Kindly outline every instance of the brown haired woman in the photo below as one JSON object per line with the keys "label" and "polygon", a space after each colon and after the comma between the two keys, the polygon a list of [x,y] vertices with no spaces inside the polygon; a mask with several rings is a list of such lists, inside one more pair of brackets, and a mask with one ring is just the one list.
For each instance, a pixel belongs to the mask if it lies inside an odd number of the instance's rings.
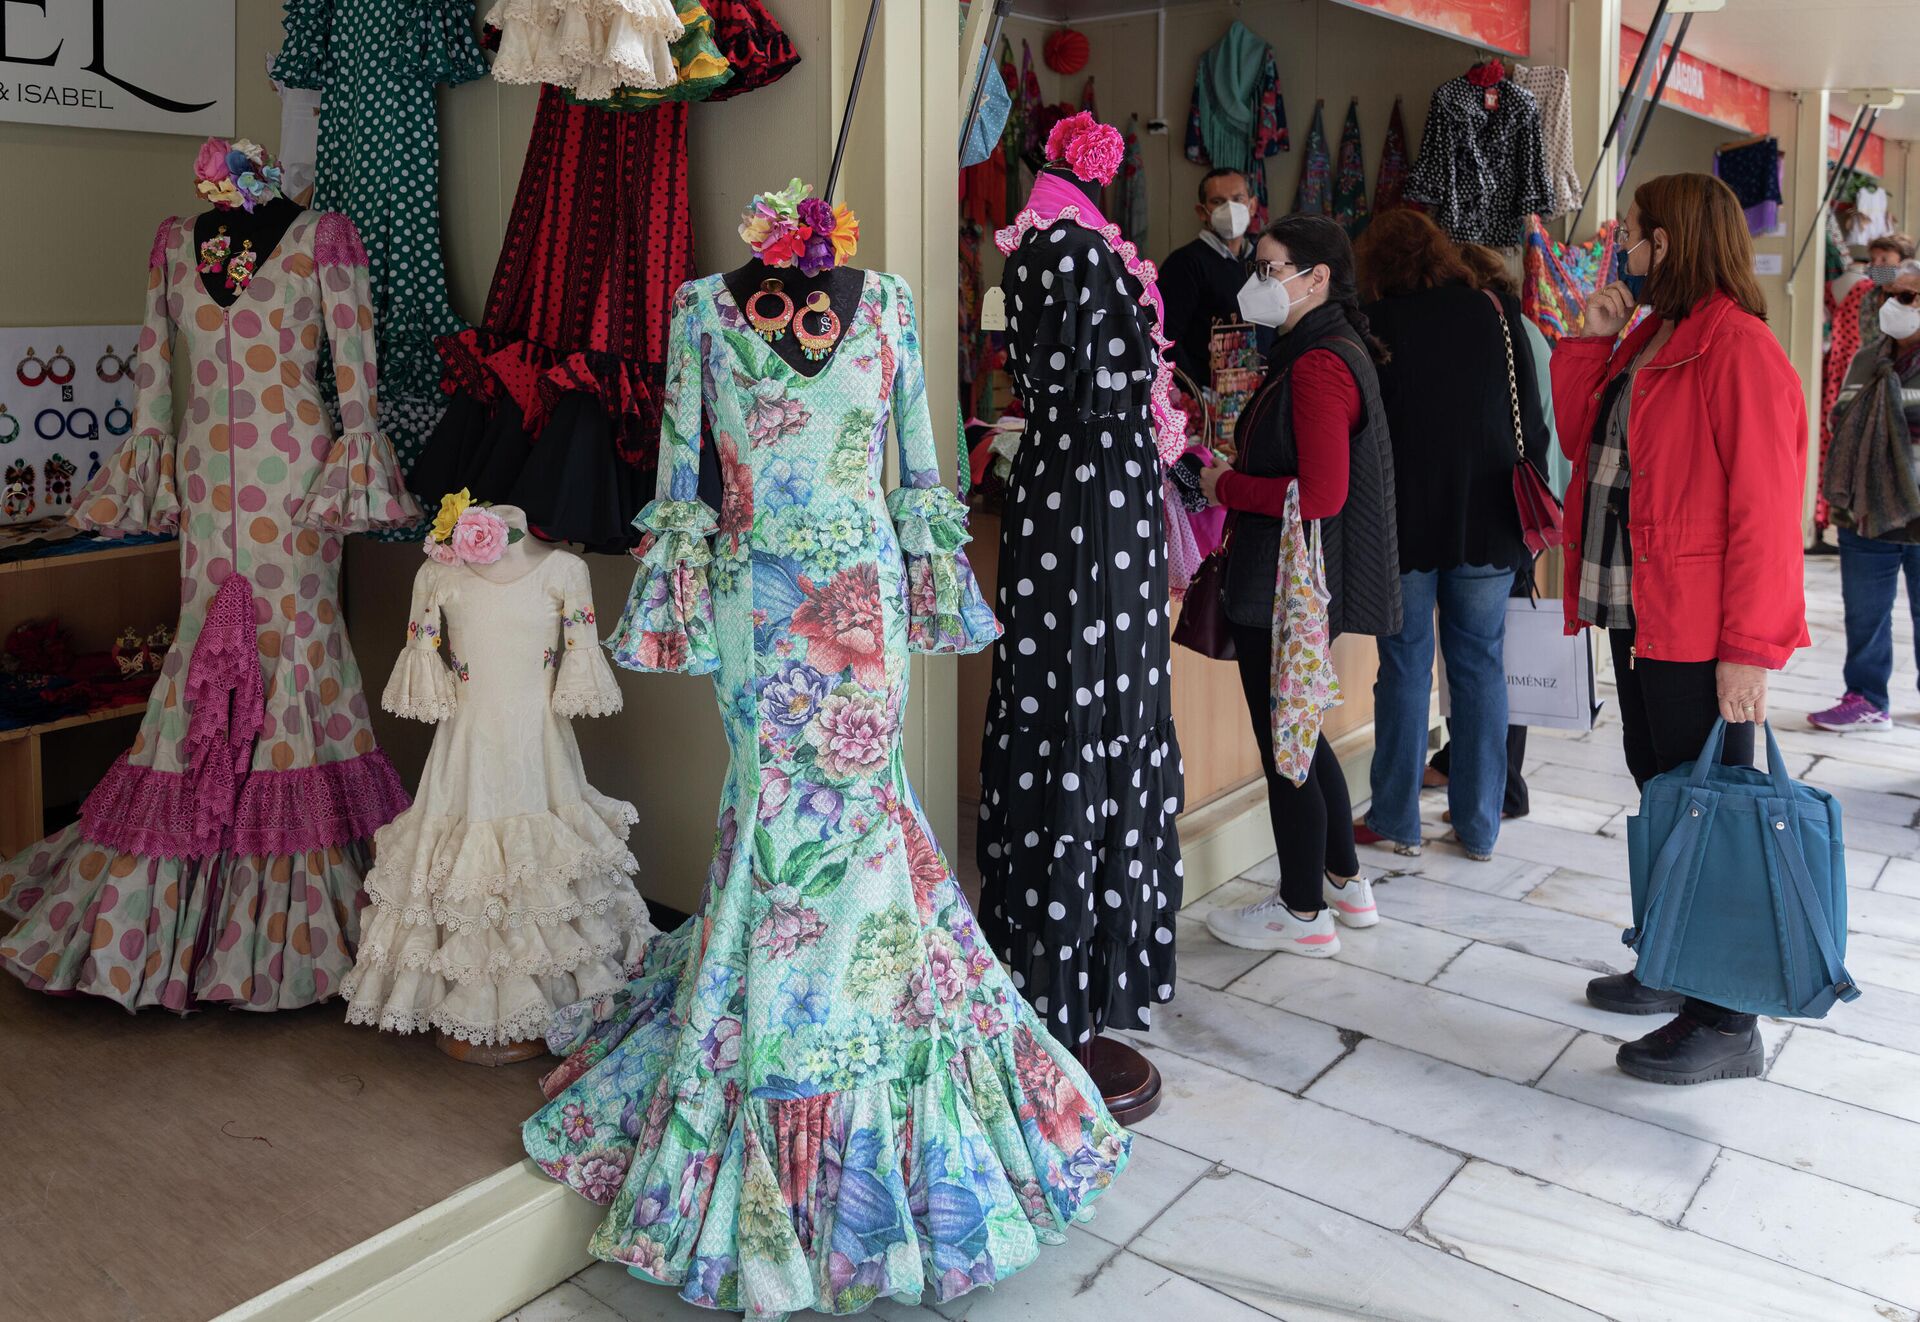
{"label": "brown haired woman", "polygon": [[1515,397],[1520,402],[1527,457],[1543,467],[1549,438],[1518,300],[1482,291],[1452,241],[1423,213],[1394,210],[1375,218],[1358,245],[1361,294],[1369,321],[1392,354],[1379,371],[1399,491],[1419,494],[1399,502],[1397,532],[1404,617],[1401,630],[1380,638],[1370,808],[1355,837],[1412,856],[1423,848],[1419,796],[1426,753],[1436,637],[1445,660],[1452,705],[1448,801],[1455,840],[1472,860],[1490,860],[1498,838],[1507,778],[1507,691],[1504,662],[1506,604],[1517,575],[1531,565],[1513,495]]}
{"label": "brown haired woman", "polygon": [[[1564,603],[1569,631],[1588,624],[1609,630],[1628,767],[1638,784],[1698,757],[1718,716],[1729,723],[1721,759],[1728,764],[1751,764],[1754,722],[1766,719],[1767,674],[1807,643],[1800,525],[1809,433],[1802,385],[1765,321],[1765,301],[1752,276],[1752,244],[1740,205],[1726,185],[1705,174],[1673,174],[1652,179],[1637,188],[1618,248],[1617,279],[1588,300],[1582,336],[1562,339],[1551,361],[1559,431],[1575,470],[1567,500]],[[1764,1051],[1754,1016],[1642,985],[1627,972],[1590,981],[1587,998],[1599,1008],[1629,1014],[1680,1013],[1660,1030],[1620,1048],[1617,1063],[1630,1075],[1672,1085],[1757,1076]],[[1615,339],[1643,304],[1653,313],[1621,343]]]}

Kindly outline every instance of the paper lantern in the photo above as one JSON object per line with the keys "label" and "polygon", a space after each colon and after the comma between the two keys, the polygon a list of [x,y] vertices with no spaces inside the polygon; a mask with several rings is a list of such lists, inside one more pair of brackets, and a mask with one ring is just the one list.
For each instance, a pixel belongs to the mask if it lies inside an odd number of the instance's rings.
{"label": "paper lantern", "polygon": [[1060,28],[1046,39],[1043,46],[1043,59],[1048,68],[1059,74],[1069,75],[1079,72],[1087,64],[1090,49],[1088,39],[1079,31],[1068,28]]}

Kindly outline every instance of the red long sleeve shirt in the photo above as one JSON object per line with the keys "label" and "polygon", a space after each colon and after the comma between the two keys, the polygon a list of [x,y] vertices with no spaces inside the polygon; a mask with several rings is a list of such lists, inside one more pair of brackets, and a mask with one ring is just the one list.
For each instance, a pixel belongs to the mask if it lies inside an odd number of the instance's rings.
{"label": "red long sleeve shirt", "polygon": [[[1301,518],[1309,520],[1335,516],[1344,506],[1348,491],[1351,436],[1362,418],[1362,396],[1347,364],[1331,349],[1313,349],[1302,355],[1292,368],[1291,397],[1292,430],[1298,456]],[[1231,471],[1218,479],[1216,498],[1226,508],[1282,517],[1287,490],[1295,477],[1259,477]]]}

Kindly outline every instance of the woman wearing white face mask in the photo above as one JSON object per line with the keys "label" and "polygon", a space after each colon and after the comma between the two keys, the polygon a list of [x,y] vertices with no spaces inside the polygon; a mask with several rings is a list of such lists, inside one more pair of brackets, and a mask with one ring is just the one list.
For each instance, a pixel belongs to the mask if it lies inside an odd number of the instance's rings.
{"label": "woman wearing white face mask", "polygon": [[1238,946],[1325,958],[1341,948],[1334,920],[1355,929],[1378,921],[1370,885],[1360,874],[1345,778],[1323,734],[1304,785],[1277,774],[1272,751],[1270,696],[1271,643],[1279,546],[1288,489],[1297,485],[1300,518],[1320,521],[1332,633],[1390,634],[1401,626],[1393,478],[1375,367],[1376,346],[1356,301],[1351,245],[1342,227],[1323,216],[1292,216],[1271,225],[1256,245],[1254,269],[1239,294],[1239,311],[1248,321],[1280,331],[1263,383],[1249,400],[1236,428],[1236,467],[1202,469],[1201,483],[1210,500],[1233,511],[1223,605],[1232,627],[1241,677],[1268,781],[1271,818],[1280,862],[1280,879],[1273,895],[1243,909],[1210,911],[1207,924],[1217,938]]}
{"label": "woman wearing white face mask", "polygon": [[1912,446],[1920,437],[1920,263],[1910,259],[1888,269],[1892,277],[1877,317],[1883,338],[1857,355],[1833,416],[1833,440],[1822,481],[1839,537],[1847,651],[1843,675],[1847,692],[1837,706],[1808,716],[1814,727],[1840,733],[1891,729],[1890,692],[1893,663],[1892,610],[1900,576],[1904,570],[1916,621],[1920,622],[1920,493],[1903,477],[1912,475]]}

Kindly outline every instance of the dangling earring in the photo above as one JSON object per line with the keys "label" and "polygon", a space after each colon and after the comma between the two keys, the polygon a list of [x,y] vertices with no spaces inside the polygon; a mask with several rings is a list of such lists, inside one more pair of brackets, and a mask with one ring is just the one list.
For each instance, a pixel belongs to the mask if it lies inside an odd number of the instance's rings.
{"label": "dangling earring", "polygon": [[[807,300],[804,311],[793,323],[795,336],[808,360],[821,361],[832,351],[839,337],[841,325],[837,315],[832,311],[830,297],[823,291],[815,291]],[[824,318],[824,328],[817,334],[811,334],[806,330],[804,317],[808,312]]]}
{"label": "dangling earring", "polygon": [[242,251],[234,256],[227,264],[225,282],[229,289],[236,293],[244,292],[253,277],[258,256],[250,239],[243,240]]}
{"label": "dangling earring", "polygon": [[[791,298],[784,292],[783,283],[777,279],[770,278],[762,282],[760,289],[749,299],[746,309],[747,317],[754,331],[770,344],[781,338],[794,318],[794,305]],[[775,317],[767,317],[759,312],[760,300],[767,297],[774,297],[780,310]]]}

